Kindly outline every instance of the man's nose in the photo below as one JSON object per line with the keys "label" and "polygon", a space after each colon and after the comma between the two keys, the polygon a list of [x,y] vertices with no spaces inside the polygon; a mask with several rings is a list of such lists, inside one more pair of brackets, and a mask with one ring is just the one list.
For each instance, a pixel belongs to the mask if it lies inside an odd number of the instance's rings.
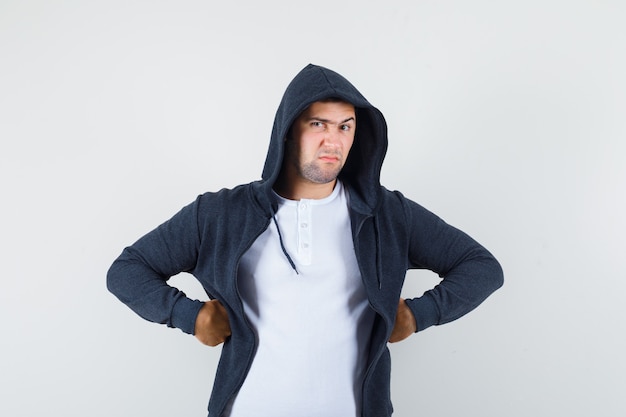
{"label": "man's nose", "polygon": [[340,143],[339,134],[339,133],[334,126],[333,126],[326,130],[324,137],[324,144],[328,146],[336,146]]}

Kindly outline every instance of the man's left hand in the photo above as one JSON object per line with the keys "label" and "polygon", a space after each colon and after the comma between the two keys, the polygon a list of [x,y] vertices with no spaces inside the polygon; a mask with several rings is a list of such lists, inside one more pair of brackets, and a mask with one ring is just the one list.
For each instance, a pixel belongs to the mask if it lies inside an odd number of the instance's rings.
{"label": "man's left hand", "polygon": [[417,331],[417,327],[415,317],[403,298],[402,297],[399,301],[395,322],[389,341],[391,343],[399,342],[407,338]]}

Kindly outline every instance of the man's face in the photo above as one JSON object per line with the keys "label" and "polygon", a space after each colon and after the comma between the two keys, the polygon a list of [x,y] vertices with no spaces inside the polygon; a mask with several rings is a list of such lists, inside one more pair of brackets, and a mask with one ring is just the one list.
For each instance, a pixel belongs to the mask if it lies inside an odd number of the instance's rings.
{"label": "man's face", "polygon": [[315,102],[300,115],[292,125],[291,136],[286,142],[286,160],[288,164],[292,164],[298,179],[319,184],[329,183],[335,180],[345,163],[354,140],[356,125],[356,118],[354,106],[348,103],[330,101],[328,102]]}

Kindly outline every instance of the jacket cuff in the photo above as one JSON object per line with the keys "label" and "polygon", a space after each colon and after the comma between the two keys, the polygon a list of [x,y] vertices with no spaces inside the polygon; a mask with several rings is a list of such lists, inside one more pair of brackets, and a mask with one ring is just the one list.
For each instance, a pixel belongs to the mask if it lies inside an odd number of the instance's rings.
{"label": "jacket cuff", "polygon": [[406,300],[405,301],[415,316],[417,327],[417,332],[422,331],[431,326],[439,324],[439,310],[434,300],[428,294],[424,294],[422,297]]}
{"label": "jacket cuff", "polygon": [[194,335],[196,319],[199,311],[202,307],[204,303],[197,300],[192,300],[184,296],[177,301],[172,310],[171,317],[171,327],[176,327],[188,334]]}

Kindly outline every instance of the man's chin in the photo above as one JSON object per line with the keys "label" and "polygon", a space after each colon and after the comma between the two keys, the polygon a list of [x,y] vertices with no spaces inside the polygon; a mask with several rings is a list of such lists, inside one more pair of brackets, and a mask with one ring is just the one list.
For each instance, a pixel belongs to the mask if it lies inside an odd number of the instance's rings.
{"label": "man's chin", "polygon": [[321,184],[327,184],[332,182],[336,180],[339,174],[340,170],[327,170],[321,169],[317,167],[306,167],[302,171],[303,177],[310,181],[314,183]]}

